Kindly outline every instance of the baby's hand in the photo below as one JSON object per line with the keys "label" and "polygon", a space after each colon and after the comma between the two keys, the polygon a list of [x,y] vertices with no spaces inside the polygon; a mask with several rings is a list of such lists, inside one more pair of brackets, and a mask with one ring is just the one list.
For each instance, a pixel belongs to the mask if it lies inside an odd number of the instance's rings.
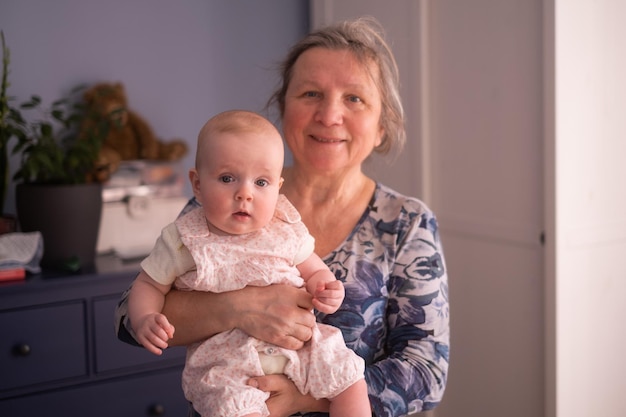
{"label": "baby's hand", "polygon": [[173,325],[170,324],[165,315],[158,313],[151,313],[142,317],[134,328],[136,333],[138,342],[149,351],[157,355],[162,355],[162,350],[168,347],[167,341],[172,338],[175,330]]}
{"label": "baby's hand", "polygon": [[345,290],[342,282],[338,280],[324,283],[319,283],[315,291],[312,302],[314,306],[318,311],[329,314],[336,312],[342,303],[345,295]]}

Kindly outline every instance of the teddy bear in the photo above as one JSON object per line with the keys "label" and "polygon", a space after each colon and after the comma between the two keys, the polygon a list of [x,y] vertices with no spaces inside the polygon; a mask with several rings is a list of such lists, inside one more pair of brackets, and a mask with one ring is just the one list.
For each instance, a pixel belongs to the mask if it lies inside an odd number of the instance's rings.
{"label": "teddy bear", "polygon": [[94,181],[105,182],[119,166],[121,161],[130,160],[137,160],[174,161],[183,157],[187,152],[188,148],[185,142],[177,139],[167,142],[163,142],[157,138],[149,124],[138,114],[127,107],[127,98],[123,84],[119,82],[115,83],[97,83],[85,91],[83,95],[86,108],[88,113],[105,119],[107,123],[107,133],[102,143],[100,151],[96,161],[96,166],[92,176]]}

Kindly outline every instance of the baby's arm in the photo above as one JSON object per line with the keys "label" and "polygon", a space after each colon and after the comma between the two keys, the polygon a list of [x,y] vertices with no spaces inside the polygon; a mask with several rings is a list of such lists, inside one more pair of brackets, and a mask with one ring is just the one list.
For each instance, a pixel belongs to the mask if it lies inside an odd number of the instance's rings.
{"label": "baby's arm", "polygon": [[145,347],[149,351],[157,355],[161,355],[163,349],[168,347],[168,340],[172,338],[174,333],[174,327],[170,324],[165,315],[161,313],[164,304],[165,296],[170,291],[171,285],[164,285],[157,282],[150,277],[146,272],[142,270],[135,280],[130,291],[129,298],[128,313],[131,325],[137,336],[137,341]]}
{"label": "baby's arm", "polygon": [[300,271],[301,275],[305,282],[306,289],[313,297],[312,303],[318,311],[329,314],[336,312],[340,306],[344,298],[345,294],[343,283],[337,280],[333,274],[319,256],[314,253],[303,262],[297,265],[298,270]]}

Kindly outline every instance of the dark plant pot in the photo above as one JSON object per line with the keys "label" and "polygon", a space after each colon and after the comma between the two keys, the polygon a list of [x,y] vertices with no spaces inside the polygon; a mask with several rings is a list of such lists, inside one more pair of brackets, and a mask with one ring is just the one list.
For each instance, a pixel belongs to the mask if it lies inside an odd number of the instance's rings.
{"label": "dark plant pot", "polygon": [[42,268],[70,271],[84,270],[92,268],[95,262],[98,234],[102,209],[102,186],[98,184],[58,185],[45,185],[19,184],[16,188],[16,205],[18,221],[22,232],[40,231],[43,237],[44,251],[41,263]]}

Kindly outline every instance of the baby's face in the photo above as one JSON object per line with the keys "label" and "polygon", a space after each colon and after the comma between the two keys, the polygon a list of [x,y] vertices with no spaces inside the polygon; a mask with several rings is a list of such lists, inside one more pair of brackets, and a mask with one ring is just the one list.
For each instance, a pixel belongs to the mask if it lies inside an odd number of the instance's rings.
{"label": "baby's face", "polygon": [[213,137],[201,156],[201,162],[197,174],[198,178],[197,185],[192,182],[196,196],[200,198],[210,230],[214,234],[237,235],[256,231],[266,226],[273,216],[282,180],[281,176],[284,154],[282,141],[278,132],[268,130],[257,132],[221,133]]}

